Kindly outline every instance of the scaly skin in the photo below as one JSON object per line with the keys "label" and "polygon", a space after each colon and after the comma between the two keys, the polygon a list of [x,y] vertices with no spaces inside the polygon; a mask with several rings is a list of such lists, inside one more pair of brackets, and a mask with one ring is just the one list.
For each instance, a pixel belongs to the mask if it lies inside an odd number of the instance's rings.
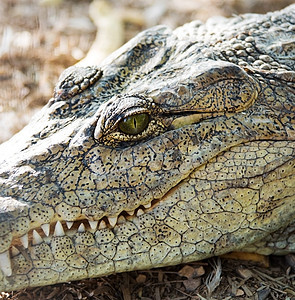
{"label": "scaly skin", "polygon": [[[0,220],[0,290],[5,291],[105,275],[117,272],[171,265],[196,260],[237,250],[282,254],[295,250],[295,170],[295,92],[294,88],[295,5],[281,11],[264,15],[250,15],[202,23],[194,22],[172,31],[163,26],[150,29],[140,34],[112,55],[99,67],[71,68],[64,72],[56,88],[54,96],[26,128],[0,147],[0,197],[1,201]],[[125,117],[144,113],[149,119],[143,131],[135,134],[125,134],[121,126]]]}

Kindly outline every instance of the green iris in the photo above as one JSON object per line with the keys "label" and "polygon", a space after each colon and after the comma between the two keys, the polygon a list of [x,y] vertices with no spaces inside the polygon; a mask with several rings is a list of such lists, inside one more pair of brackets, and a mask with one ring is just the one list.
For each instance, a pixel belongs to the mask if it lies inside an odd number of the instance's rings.
{"label": "green iris", "polygon": [[135,135],[140,133],[145,130],[149,122],[149,115],[146,113],[142,113],[140,114],[132,115],[125,118],[119,122],[118,126],[121,131],[126,134]]}

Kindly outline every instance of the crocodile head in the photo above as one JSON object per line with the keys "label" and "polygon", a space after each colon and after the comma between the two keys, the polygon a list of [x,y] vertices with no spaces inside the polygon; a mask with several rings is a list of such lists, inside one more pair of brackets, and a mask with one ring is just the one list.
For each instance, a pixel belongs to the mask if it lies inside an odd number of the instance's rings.
{"label": "crocodile head", "polygon": [[54,96],[26,128],[0,147],[0,270],[0,290],[9,290],[98,276],[129,270],[150,268],[201,259],[239,249],[264,253],[286,253],[294,250],[295,182],[294,160],[295,154],[295,105],[294,72],[295,24],[294,5],[285,10],[265,15],[247,15],[226,20],[211,21],[204,24],[193,22],[173,31],[163,26],[150,29],[140,34],[112,55],[99,67],[72,67],[63,73],[55,90]]}

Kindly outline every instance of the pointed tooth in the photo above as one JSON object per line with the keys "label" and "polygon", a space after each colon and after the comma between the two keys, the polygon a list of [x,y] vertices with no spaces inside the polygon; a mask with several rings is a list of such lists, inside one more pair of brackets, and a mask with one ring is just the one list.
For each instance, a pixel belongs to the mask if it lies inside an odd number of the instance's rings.
{"label": "pointed tooth", "polygon": [[96,230],[98,222],[99,221],[89,221],[91,220],[88,221],[90,226],[92,230]]}
{"label": "pointed tooth", "polygon": [[33,243],[31,244],[36,245],[40,244],[44,241],[43,240],[42,238],[36,230],[33,230]]}
{"label": "pointed tooth", "polygon": [[41,226],[41,227],[46,236],[48,237],[50,233],[50,224],[44,224],[42,225]]}
{"label": "pointed tooth", "polygon": [[60,221],[57,221],[56,226],[55,224],[55,228],[54,235],[57,236],[64,236],[65,234],[63,228],[63,227]]}
{"label": "pointed tooth", "polygon": [[78,232],[82,233],[85,232],[85,226],[82,222],[78,228]]}
{"label": "pointed tooth", "polygon": [[127,211],[127,212],[130,216],[134,215],[135,210],[131,210],[133,211]]}
{"label": "pointed tooth", "polygon": [[118,224],[122,224],[126,222],[126,218],[122,215],[120,215],[118,219]]}
{"label": "pointed tooth", "polygon": [[20,237],[21,242],[24,247],[24,248],[28,248],[28,234],[26,234]]}
{"label": "pointed tooth", "polygon": [[5,276],[11,276],[12,272],[10,257],[9,250],[6,251],[0,254],[0,268]]}
{"label": "pointed tooth", "polygon": [[144,212],[142,209],[138,209],[137,214],[135,215],[140,216],[144,214]]}
{"label": "pointed tooth", "polygon": [[11,246],[11,255],[12,257],[17,256],[20,252],[15,246]]}
{"label": "pointed tooth", "polygon": [[66,221],[67,228],[70,229],[71,229],[72,225],[73,227],[74,222],[72,221]]}
{"label": "pointed tooth", "polygon": [[108,220],[111,226],[114,227],[116,225],[117,221],[117,217],[108,217]]}
{"label": "pointed tooth", "polygon": [[105,221],[103,220],[102,220],[99,225],[99,229],[105,229],[107,226]]}
{"label": "pointed tooth", "polygon": [[151,206],[151,202],[143,205],[145,208],[150,208]]}

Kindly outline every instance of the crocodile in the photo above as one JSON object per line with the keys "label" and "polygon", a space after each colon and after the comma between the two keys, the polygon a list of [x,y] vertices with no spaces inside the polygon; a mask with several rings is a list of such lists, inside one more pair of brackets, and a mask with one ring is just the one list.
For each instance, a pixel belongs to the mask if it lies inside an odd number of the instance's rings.
{"label": "crocodile", "polygon": [[73,66],[63,72],[57,84],[52,98],[22,131],[0,146],[0,270],[0,291],[7,291],[107,275],[120,272],[180,264],[236,251],[281,255],[294,252],[295,244],[295,4],[282,10],[265,14],[248,14],[226,18],[213,18],[204,23],[194,21],[173,30],[166,26],[157,26],[144,31],[132,39],[97,66]]}

